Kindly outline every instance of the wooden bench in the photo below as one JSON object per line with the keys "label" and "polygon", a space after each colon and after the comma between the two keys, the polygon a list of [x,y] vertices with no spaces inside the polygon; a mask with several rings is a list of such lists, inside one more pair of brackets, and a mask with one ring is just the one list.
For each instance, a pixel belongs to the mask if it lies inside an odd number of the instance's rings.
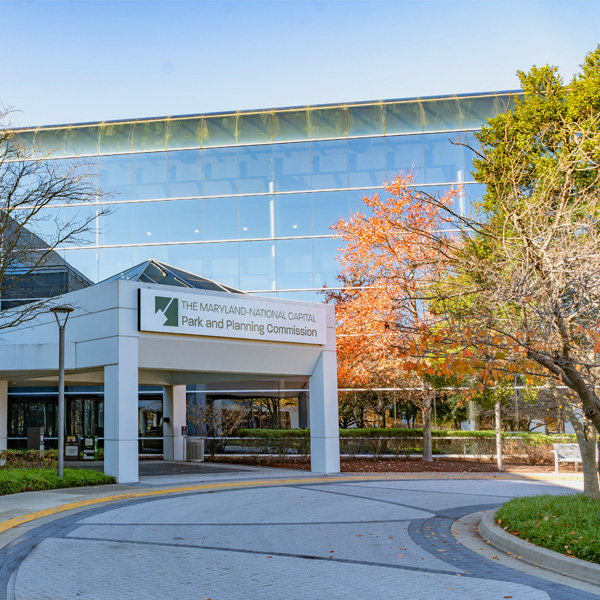
{"label": "wooden bench", "polygon": [[575,471],[577,471],[577,464],[582,463],[581,452],[578,444],[572,443],[554,443],[552,453],[554,454],[555,462],[555,473],[559,473],[559,462],[575,463]]}

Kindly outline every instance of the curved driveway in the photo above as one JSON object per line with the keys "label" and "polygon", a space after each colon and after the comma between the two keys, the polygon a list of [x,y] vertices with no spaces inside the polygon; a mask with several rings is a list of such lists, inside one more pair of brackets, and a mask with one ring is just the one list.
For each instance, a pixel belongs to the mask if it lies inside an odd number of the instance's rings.
{"label": "curved driveway", "polygon": [[461,546],[450,534],[451,523],[465,514],[494,507],[513,496],[544,493],[571,493],[568,489],[545,483],[510,480],[391,479],[370,481],[358,480],[349,482],[304,482],[294,485],[219,490],[137,500],[69,515],[32,530],[4,549],[0,596],[19,600],[205,598],[216,600],[304,600],[341,599],[492,600],[509,598],[526,600],[573,600],[599,598],[595,595],[509,569]]}

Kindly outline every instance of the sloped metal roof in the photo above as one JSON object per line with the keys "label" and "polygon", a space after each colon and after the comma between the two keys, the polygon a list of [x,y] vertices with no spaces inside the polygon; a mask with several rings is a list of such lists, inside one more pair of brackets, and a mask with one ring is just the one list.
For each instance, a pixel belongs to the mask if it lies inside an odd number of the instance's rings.
{"label": "sloped metal roof", "polygon": [[98,285],[117,280],[139,281],[145,283],[167,285],[171,286],[222,292],[237,294],[244,294],[244,292],[203,277],[152,259],[146,261],[119,273],[95,285]]}

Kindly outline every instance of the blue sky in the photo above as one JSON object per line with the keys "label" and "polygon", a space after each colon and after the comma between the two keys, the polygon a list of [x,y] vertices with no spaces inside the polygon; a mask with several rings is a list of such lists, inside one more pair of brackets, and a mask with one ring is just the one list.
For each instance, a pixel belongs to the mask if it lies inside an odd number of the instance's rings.
{"label": "blue sky", "polygon": [[348,101],[514,89],[519,86],[515,71],[547,63],[557,65],[566,78],[571,77],[586,54],[600,43],[600,2],[592,1],[409,1],[341,1],[149,2],[73,2],[0,0],[5,58],[0,79],[0,103],[19,110],[11,119],[18,126],[92,121]]}

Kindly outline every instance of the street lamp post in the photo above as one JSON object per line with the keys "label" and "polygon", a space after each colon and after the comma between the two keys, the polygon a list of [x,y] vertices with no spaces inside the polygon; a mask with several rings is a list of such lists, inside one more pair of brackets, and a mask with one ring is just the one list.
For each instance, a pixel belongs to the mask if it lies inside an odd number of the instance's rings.
{"label": "street lamp post", "polygon": [[64,437],[65,415],[64,387],[65,357],[65,328],[69,315],[74,309],[68,306],[56,306],[49,310],[54,313],[59,329],[59,377],[58,390],[59,394],[58,403],[58,477],[62,477],[64,468]]}

